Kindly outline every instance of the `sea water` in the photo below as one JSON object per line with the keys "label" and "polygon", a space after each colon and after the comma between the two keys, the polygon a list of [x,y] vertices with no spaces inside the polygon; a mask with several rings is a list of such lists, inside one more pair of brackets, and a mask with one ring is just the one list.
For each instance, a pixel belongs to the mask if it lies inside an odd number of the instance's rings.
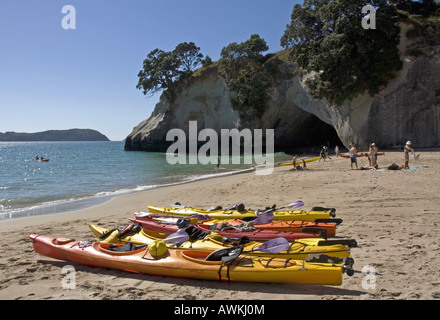
{"label": "sea water", "polygon": [[[216,168],[216,164],[178,164],[172,165],[167,162],[165,153],[124,151],[124,141],[108,141],[106,142],[0,142],[0,220],[36,215],[58,213],[86,208],[103,202],[114,196],[218,176],[250,171],[254,169],[254,165],[244,164],[244,161],[239,164],[221,164],[220,168]],[[292,157],[282,153],[276,153],[273,161],[288,161]],[[48,158],[48,162],[35,161],[36,156]],[[171,204],[175,199],[170,199]]]}

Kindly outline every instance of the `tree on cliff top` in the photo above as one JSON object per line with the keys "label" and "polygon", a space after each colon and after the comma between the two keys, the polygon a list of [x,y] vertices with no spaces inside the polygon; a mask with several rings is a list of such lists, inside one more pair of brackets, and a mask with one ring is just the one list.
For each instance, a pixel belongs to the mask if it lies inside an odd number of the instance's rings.
{"label": "tree on cliff top", "polygon": [[266,92],[270,85],[268,74],[264,67],[264,57],[262,53],[268,50],[267,42],[256,34],[244,42],[240,43],[234,42],[223,48],[221,52],[221,57],[219,61],[219,71],[224,75],[227,86],[237,94],[233,100],[234,105],[240,109],[245,114],[249,114],[252,116],[259,116],[264,112],[266,101]]}
{"label": "tree on cliff top", "polygon": [[136,89],[143,89],[143,93],[153,95],[161,90],[174,89],[177,82],[190,77],[195,69],[201,64],[203,56],[200,52],[200,48],[196,46],[193,42],[189,43],[185,42],[177,45],[175,49],[171,52],[166,52],[162,50],[158,49],[151,51],[143,62],[143,68],[138,74],[139,80]]}
{"label": "tree on cliff top", "polygon": [[[282,46],[291,50],[290,57],[299,68],[307,72],[314,71],[315,75],[306,80],[306,84],[314,98],[324,98],[331,102],[341,104],[344,100],[351,99],[366,92],[372,95],[378,93],[402,66],[397,46],[399,42],[399,33],[400,29],[395,23],[396,9],[385,0],[305,0],[303,6],[297,5],[292,9],[291,22],[287,27],[281,41]],[[376,29],[364,29],[361,22],[364,17],[361,8],[367,4],[372,4],[376,9]]]}

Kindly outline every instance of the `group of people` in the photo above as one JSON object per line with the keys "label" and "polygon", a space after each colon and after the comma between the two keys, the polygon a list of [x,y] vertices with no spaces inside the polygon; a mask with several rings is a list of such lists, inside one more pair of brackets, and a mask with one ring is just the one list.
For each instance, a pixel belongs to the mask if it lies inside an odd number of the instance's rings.
{"label": "group of people", "polygon": [[[371,143],[370,146],[369,151],[366,155],[369,161],[369,166],[361,169],[378,169],[377,159],[378,153],[378,148],[375,143]],[[399,166],[398,168],[409,169],[409,154],[414,152],[411,141],[407,141],[403,149],[404,153],[404,164]],[[357,150],[355,145],[350,145],[349,153],[350,157],[351,169],[353,169],[354,164],[358,170],[357,157]]]}
{"label": "group of people", "polygon": [[307,169],[307,167],[306,163],[304,159],[301,159],[301,160],[297,162],[297,156],[294,156],[293,161],[292,159],[293,170],[302,170]]}
{"label": "group of people", "polygon": [[[358,166],[357,158],[360,156],[355,145],[350,145],[349,154],[351,169],[354,169],[354,165],[356,169],[369,170],[371,169],[374,170],[378,169],[378,148],[374,142],[370,144],[368,153],[364,154],[364,153],[360,154],[367,157],[370,165],[360,168]],[[417,160],[419,156],[415,156],[411,141],[407,141],[403,149],[404,153],[404,164],[400,165],[393,164],[391,165],[400,169],[409,169],[409,154],[412,153],[415,160]],[[292,161],[293,166],[295,170],[301,170],[307,168],[305,161],[297,161],[297,156],[295,156]],[[322,158],[325,163],[325,159],[331,159],[328,154],[328,147],[326,146],[321,147],[319,162],[320,162]],[[340,151],[339,146],[335,146],[335,153],[336,157],[340,157]]]}

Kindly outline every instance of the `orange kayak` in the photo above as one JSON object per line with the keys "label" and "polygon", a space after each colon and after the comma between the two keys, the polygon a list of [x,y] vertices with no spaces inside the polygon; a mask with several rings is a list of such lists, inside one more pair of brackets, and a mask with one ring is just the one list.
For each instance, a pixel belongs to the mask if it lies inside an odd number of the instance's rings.
{"label": "orange kayak", "polygon": [[259,257],[248,256],[240,253],[231,261],[231,253],[219,259],[210,251],[185,250],[165,248],[163,252],[157,254],[148,246],[137,247],[133,251],[125,252],[113,251],[115,247],[122,248],[123,244],[111,244],[107,243],[78,241],[64,238],[55,238],[42,235],[30,234],[35,252],[48,257],[94,267],[114,269],[137,273],[166,276],[210,280],[224,280],[244,282],[260,282],[333,285],[340,285],[342,281],[342,275],[346,270],[348,275],[351,275],[343,264],[319,263],[279,258]]}

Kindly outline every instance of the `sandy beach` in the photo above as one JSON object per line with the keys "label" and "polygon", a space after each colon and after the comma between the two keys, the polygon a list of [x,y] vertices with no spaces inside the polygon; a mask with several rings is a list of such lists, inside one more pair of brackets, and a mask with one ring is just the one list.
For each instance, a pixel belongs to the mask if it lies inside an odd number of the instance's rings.
{"label": "sandy beach", "polygon": [[[403,151],[385,151],[385,155],[378,158],[379,167],[385,170],[350,170],[350,159],[331,157],[331,160],[309,163],[307,170],[295,171],[289,166],[276,168],[272,175],[263,176],[247,173],[205,180],[116,197],[103,204],[79,211],[18,219],[0,222],[0,299],[48,300],[63,299],[99,300],[103,299],[188,300],[293,300],[350,299],[359,300],[382,299],[440,299],[440,240],[439,236],[440,151],[430,150],[420,152],[416,149],[421,158],[417,161],[410,159],[410,166],[419,170],[390,171],[385,169],[392,163],[403,164]],[[355,273],[352,277],[344,275],[342,286],[322,286],[254,283],[248,284],[161,277],[88,267],[43,257],[34,252],[29,234],[33,233],[84,240],[96,241],[87,225],[96,224],[110,228],[126,226],[136,211],[145,211],[148,205],[167,206],[178,201],[182,204],[207,208],[213,205],[226,206],[242,202],[249,208],[262,208],[275,204],[282,206],[297,200],[305,201],[304,210],[309,210],[314,206],[336,207],[336,217],[344,220],[338,228],[336,236],[356,239],[359,246],[352,249]],[[73,290],[62,287],[64,265],[73,265],[76,271],[76,286]],[[376,270],[375,283],[366,271]],[[365,158],[359,158],[359,166],[365,166],[369,161]]]}

